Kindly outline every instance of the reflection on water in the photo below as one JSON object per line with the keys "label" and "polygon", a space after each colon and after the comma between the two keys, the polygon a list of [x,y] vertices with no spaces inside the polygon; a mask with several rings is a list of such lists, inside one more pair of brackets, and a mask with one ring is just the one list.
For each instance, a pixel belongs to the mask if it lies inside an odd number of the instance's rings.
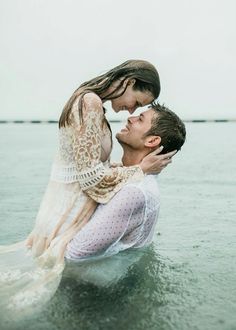
{"label": "reflection on water", "polygon": [[[156,296],[160,284],[156,275],[157,273],[158,263],[153,249],[150,248],[143,251],[133,251],[129,253],[122,253],[116,258],[108,258],[100,268],[98,264],[95,267],[98,274],[100,285],[95,285],[96,280],[96,276],[93,275],[93,281],[89,283],[85,281],[80,282],[75,280],[71,282],[67,277],[63,279],[60,289],[53,302],[55,304],[61,299],[61,295],[65,295],[74,321],[74,326],[82,324],[84,328],[92,329],[97,328],[117,329],[117,324],[122,329],[128,329],[131,325],[133,329],[142,328],[139,323],[144,321],[147,317],[147,310],[151,311],[153,307],[153,302],[151,296]],[[102,275],[105,271],[111,274],[105,277],[107,281],[107,286],[105,280],[101,280]],[[160,301],[156,300],[156,306],[158,307]],[[125,265],[122,268],[122,258]],[[91,266],[90,271],[94,272]]]}
{"label": "reflection on water", "polygon": [[5,328],[25,329],[30,323],[34,325],[34,329],[76,329],[81,326],[81,329],[156,329],[156,324],[159,324],[159,328],[168,329],[165,319],[159,317],[158,310],[164,307],[166,303],[166,294],[173,286],[169,283],[165,273],[166,266],[159,256],[155,254],[153,245],[142,250],[134,250],[121,253],[117,256],[106,259],[102,261],[89,263],[86,265],[77,265],[70,263],[66,270],[57,293],[41,314],[35,317],[35,316],[16,324],[12,323],[5,324]]}

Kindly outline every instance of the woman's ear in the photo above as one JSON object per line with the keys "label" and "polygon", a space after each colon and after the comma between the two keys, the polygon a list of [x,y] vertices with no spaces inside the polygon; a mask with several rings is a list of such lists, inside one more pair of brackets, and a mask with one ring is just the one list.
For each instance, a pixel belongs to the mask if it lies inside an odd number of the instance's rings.
{"label": "woman's ear", "polygon": [[147,136],[144,144],[146,147],[153,148],[158,148],[156,147],[160,146],[161,142],[161,137],[159,136],[148,136],[148,138]]}
{"label": "woman's ear", "polygon": [[123,83],[123,87],[129,86],[133,87],[136,81],[136,79],[132,78],[133,79],[127,78],[126,78]]}

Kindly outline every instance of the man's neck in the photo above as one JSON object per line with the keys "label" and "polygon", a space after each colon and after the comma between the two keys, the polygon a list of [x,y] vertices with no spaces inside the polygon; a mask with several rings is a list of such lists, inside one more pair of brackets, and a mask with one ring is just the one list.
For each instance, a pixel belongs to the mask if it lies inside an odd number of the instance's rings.
{"label": "man's neck", "polygon": [[138,165],[142,160],[148,153],[148,151],[144,150],[142,151],[131,149],[127,147],[123,147],[123,151],[122,162],[124,166],[129,166]]}

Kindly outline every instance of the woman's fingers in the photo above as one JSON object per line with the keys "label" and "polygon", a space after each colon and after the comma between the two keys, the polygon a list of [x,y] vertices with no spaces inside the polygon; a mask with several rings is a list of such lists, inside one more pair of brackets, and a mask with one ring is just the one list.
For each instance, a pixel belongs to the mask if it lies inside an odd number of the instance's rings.
{"label": "woman's fingers", "polygon": [[178,150],[175,150],[166,154],[160,155],[158,154],[156,158],[157,158],[156,161],[157,167],[158,165],[161,169],[161,170],[165,168],[165,167],[171,163],[172,163],[172,158],[177,151]]}
{"label": "woman's fingers", "polygon": [[163,156],[164,159],[173,157],[177,152],[177,150],[176,150],[169,152],[165,154],[163,154],[164,158]]}
{"label": "woman's fingers", "polygon": [[140,166],[144,173],[149,174],[151,173],[154,174],[160,173],[166,166],[172,162],[172,158],[177,151],[177,150],[172,151],[165,154],[160,154],[160,153],[163,149],[163,147],[161,146],[149,154],[145,157],[144,158],[140,164]]}
{"label": "woman's fingers", "polygon": [[172,163],[172,159],[170,157],[169,159],[163,160],[161,166],[162,167],[164,168],[165,167],[169,164]]}
{"label": "woman's fingers", "polygon": [[177,150],[172,151],[165,154],[163,154],[159,155],[163,149],[163,146],[160,147],[156,149],[148,155],[152,155],[157,156],[161,159],[165,159],[173,157],[177,152]]}
{"label": "woman's fingers", "polygon": [[159,147],[149,154],[150,155],[157,155],[163,150],[163,146],[161,146]]}

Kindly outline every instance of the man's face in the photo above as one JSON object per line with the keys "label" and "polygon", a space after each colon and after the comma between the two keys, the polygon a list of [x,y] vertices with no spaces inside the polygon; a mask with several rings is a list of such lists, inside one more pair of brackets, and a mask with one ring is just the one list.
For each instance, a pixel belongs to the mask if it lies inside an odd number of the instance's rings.
{"label": "man's face", "polygon": [[145,146],[145,139],[147,139],[143,136],[148,132],[151,127],[151,125],[152,119],[155,113],[154,109],[150,109],[146,111],[137,116],[132,116],[128,118],[126,126],[118,133],[116,135],[117,140],[122,144],[124,144],[128,145],[134,149],[138,150],[142,150]]}

